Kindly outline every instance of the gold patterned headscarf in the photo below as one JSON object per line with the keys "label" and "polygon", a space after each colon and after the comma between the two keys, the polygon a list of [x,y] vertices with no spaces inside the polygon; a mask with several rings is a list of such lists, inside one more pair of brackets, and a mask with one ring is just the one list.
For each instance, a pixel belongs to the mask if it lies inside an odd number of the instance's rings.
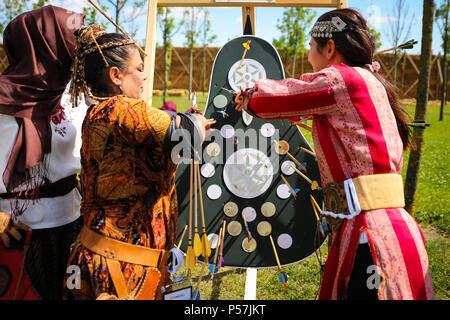
{"label": "gold patterned headscarf", "polygon": [[77,106],[78,100],[81,96],[82,92],[92,100],[101,101],[108,99],[108,97],[98,97],[93,95],[86,83],[85,76],[85,57],[95,51],[99,52],[106,66],[110,66],[109,65],[103,54],[102,49],[105,49],[120,46],[131,44],[136,44],[132,39],[128,39],[104,43],[99,45],[96,40],[108,32],[103,27],[97,24],[90,24],[92,25],[80,27],[75,33],[77,37],[77,43],[75,51],[75,56],[72,76],[72,80],[70,88],[71,100],[73,106]]}

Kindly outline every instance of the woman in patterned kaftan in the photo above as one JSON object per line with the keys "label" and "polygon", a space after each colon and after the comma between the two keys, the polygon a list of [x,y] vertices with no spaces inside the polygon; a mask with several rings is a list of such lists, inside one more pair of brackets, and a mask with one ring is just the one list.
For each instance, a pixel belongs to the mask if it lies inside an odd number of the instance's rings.
{"label": "woman in patterned kaftan", "polygon": [[[77,84],[77,79],[81,79],[81,89],[93,99],[101,100],[96,104],[92,104],[83,123],[81,157],[82,168],[81,175],[82,197],[81,212],[84,219],[84,228],[74,245],[68,266],[74,265],[80,268],[81,281],[77,284],[70,282],[70,275],[66,276],[65,295],[66,299],[161,299],[161,286],[168,284],[168,276],[165,268],[168,250],[173,247],[177,226],[177,202],[174,178],[177,166],[172,159],[170,133],[175,128],[182,127],[194,134],[205,135],[205,131],[212,123],[200,115],[170,114],[150,106],[140,99],[143,91],[143,84],[146,77],[143,71],[143,63],[135,44],[129,39],[119,34],[108,34],[98,25],[80,28],[77,33],[78,41],[77,54],[79,66],[75,67],[73,84]],[[148,254],[140,254],[144,246],[150,254],[157,253],[155,265],[134,263]],[[105,246],[101,251],[97,243],[104,241],[110,245],[112,239],[115,250]],[[84,76],[76,73],[80,65],[84,67]],[[147,290],[144,286],[150,286],[152,290]],[[89,89],[83,83],[83,76]],[[74,87],[76,97],[78,88]]]}

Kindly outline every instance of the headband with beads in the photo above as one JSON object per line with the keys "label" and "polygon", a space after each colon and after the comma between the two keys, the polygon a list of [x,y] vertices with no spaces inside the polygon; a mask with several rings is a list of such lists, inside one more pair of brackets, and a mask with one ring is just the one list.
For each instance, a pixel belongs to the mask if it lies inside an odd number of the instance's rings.
{"label": "headband with beads", "polygon": [[317,38],[332,38],[333,33],[336,32],[342,32],[345,28],[347,24],[338,17],[337,16],[333,17],[332,17],[331,21],[317,21],[314,25],[310,32],[311,36]]}
{"label": "headband with beads", "polygon": [[80,34],[77,41],[77,46],[75,50],[75,55],[71,86],[70,87],[71,101],[74,108],[78,103],[78,98],[80,98],[82,93],[86,95],[91,99],[97,101],[103,101],[109,99],[109,97],[98,97],[93,95],[86,83],[85,78],[85,57],[93,52],[98,50],[106,66],[110,66],[103,54],[102,49],[104,49],[126,45],[135,44],[135,42],[131,39],[127,39],[109,42],[99,45],[96,40],[97,39],[106,33],[105,29],[99,25],[95,24],[87,26],[82,26]]}

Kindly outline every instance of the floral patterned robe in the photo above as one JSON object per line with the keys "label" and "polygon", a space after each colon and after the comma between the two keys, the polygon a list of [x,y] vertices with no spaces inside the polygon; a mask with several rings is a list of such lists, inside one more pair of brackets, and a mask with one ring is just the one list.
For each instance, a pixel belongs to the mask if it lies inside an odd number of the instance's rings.
{"label": "floral patterned robe", "polygon": [[[395,118],[383,85],[366,69],[339,64],[330,66],[316,73],[305,74],[299,79],[285,79],[278,81],[266,79],[259,80],[255,85],[255,90],[248,107],[259,117],[267,119],[286,119],[298,122],[300,116],[312,116],[313,120],[312,134],[323,186],[331,182],[340,183],[347,179],[365,175],[392,173],[401,174],[403,159],[403,145],[398,132]],[[367,235],[373,259],[383,280],[377,294],[379,299],[433,299],[434,295],[425,244],[421,230],[413,218],[402,208],[390,208],[364,211],[353,219],[345,220],[339,232],[335,232],[329,256],[325,268],[319,299],[346,299],[347,287],[360,237],[363,230]]]}
{"label": "floral patterned robe", "polygon": [[[171,161],[170,153],[164,149],[164,141],[172,116],[165,112],[149,106],[142,101],[120,96],[116,96],[90,107],[83,124],[82,135],[81,161],[82,167],[81,174],[82,196],[81,212],[85,226],[108,237],[136,245],[152,248],[169,250],[173,247],[177,222],[177,203],[175,185],[175,177],[176,165]],[[67,299],[95,299],[102,293],[114,295],[115,291],[104,257],[92,252],[76,240],[67,266],[78,265],[81,270],[81,282],[80,289],[68,289],[66,284],[65,293]],[[144,271],[142,266],[121,262],[122,269],[127,285],[128,292],[132,292]]]}

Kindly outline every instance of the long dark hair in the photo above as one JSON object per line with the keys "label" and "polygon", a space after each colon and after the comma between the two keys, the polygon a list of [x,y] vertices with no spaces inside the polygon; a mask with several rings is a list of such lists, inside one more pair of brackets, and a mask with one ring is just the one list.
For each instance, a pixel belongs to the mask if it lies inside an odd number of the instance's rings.
{"label": "long dark hair", "polygon": [[[346,23],[346,28],[341,32],[333,32],[331,39],[334,41],[336,50],[342,55],[349,66],[355,66],[367,68],[367,65],[371,65],[375,54],[376,46],[375,40],[370,33],[367,23],[363,16],[357,10],[346,8],[342,9],[338,9],[327,12],[318,18],[318,21],[330,21],[332,17],[337,16]],[[382,76],[378,72],[373,72],[374,76],[381,82],[385,89],[396,120],[399,133],[403,143],[403,149],[406,150],[410,143],[410,129],[407,121],[408,115],[401,105],[399,97],[394,86]],[[329,38],[313,37],[318,44],[319,51],[327,44]]]}

